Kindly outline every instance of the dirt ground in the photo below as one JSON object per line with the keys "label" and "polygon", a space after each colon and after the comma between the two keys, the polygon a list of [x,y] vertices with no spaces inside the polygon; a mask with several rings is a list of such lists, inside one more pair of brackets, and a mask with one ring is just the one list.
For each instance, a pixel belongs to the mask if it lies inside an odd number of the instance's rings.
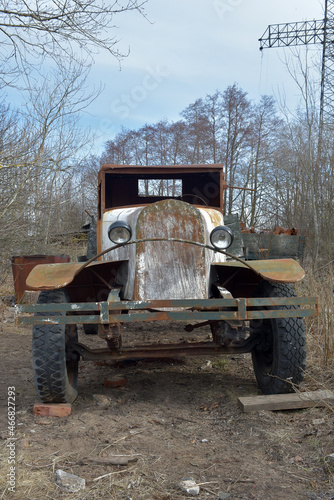
{"label": "dirt ground", "polygon": [[[199,499],[254,499],[261,500],[334,499],[334,467],[325,458],[334,452],[334,410],[330,407],[288,411],[243,413],[236,402],[239,396],[259,395],[249,355],[232,356],[222,359],[202,357],[162,361],[141,361],[103,366],[91,362],[81,363],[79,374],[79,397],[73,405],[71,415],[65,418],[33,416],[32,409],[37,400],[34,389],[31,356],[31,329],[15,326],[12,307],[0,307],[0,351],[1,355],[0,406],[0,499],[96,499],[161,500],[190,498],[178,485],[183,478],[193,478],[200,487]],[[8,491],[9,455],[13,439],[8,432],[7,405],[8,387],[15,387],[16,405],[15,458],[16,492]],[[149,336],[186,338],[177,324],[139,326],[127,333],[146,341]],[[56,484],[57,468],[86,479],[86,490],[70,494]],[[135,460],[125,466],[90,463],[89,459],[106,457],[124,454]],[[104,388],[104,380],[116,374],[125,375],[127,385],[121,388]],[[307,377],[303,390],[323,388],[312,375]],[[100,340],[80,333],[80,340],[91,346]],[[326,388],[333,389],[334,383],[328,378]]]}

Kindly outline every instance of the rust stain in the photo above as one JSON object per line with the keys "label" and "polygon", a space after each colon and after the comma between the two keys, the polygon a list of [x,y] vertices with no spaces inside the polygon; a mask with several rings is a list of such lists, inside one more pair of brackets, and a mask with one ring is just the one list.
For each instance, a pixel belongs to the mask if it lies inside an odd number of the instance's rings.
{"label": "rust stain", "polygon": [[223,217],[221,213],[216,209],[201,207],[201,211],[206,212],[208,215],[214,227],[216,227],[223,224]]}

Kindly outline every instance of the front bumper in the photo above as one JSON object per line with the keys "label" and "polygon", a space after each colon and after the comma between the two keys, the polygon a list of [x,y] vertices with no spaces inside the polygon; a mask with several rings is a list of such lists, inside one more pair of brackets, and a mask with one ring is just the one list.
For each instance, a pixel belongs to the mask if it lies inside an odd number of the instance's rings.
{"label": "front bumper", "polygon": [[164,358],[185,356],[214,355],[221,355],[252,352],[261,339],[256,335],[251,335],[247,339],[224,345],[215,341],[207,342],[184,342],[173,344],[158,343],[160,344],[122,346],[119,325],[144,321],[174,321],[197,322],[196,326],[190,325],[190,331],[198,326],[219,321],[245,321],[258,319],[295,317],[302,318],[316,316],[318,312],[318,302],[316,298],[300,298],[296,297],[280,298],[264,298],[210,299],[128,301],[120,300],[118,290],[114,290],[109,295],[107,302],[20,305],[16,305],[17,317],[17,322],[22,325],[45,325],[62,324],[66,325],[85,324],[101,324],[101,331],[106,330],[106,335],[100,335],[108,342],[108,348],[91,349],[75,340],[71,342],[67,352],[67,357],[89,361],[106,361],[131,360],[135,358]]}
{"label": "front bumper", "polygon": [[258,319],[297,317],[301,318],[318,316],[318,299],[313,297],[290,297],[256,298],[216,299],[205,299],[128,301],[120,300],[116,295],[111,293],[107,301],[99,302],[51,304],[16,305],[16,317],[17,323],[22,325],[47,324],[122,324],[145,321],[221,321],[228,320],[245,321]]}

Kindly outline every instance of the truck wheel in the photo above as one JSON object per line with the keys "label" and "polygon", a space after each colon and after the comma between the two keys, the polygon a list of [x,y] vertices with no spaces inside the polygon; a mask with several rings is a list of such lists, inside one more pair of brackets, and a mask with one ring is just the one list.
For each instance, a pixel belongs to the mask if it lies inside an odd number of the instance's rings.
{"label": "truck wheel", "polygon": [[[51,325],[33,325],[33,332],[32,347],[33,359],[34,381],[38,397],[44,403],[71,403],[76,399],[78,392],[78,359],[77,355],[69,359],[69,345],[74,342],[77,342],[77,329],[76,325],[49,324]],[[38,304],[62,303],[67,302],[64,290],[53,290],[51,291],[42,291],[38,299]],[[38,316],[52,316],[61,314],[65,316],[65,313],[37,313]]]}
{"label": "truck wheel", "polygon": [[84,333],[88,335],[97,335],[98,333],[98,325],[96,324],[85,324],[81,325],[83,326]]}
{"label": "truck wheel", "polygon": [[[260,340],[252,353],[252,358],[255,375],[260,389],[265,394],[279,394],[291,392],[303,381],[305,368],[306,350],[305,328],[302,318],[276,318],[274,319],[254,320],[250,321],[250,325],[251,335],[259,335]],[[296,296],[291,286],[287,284],[274,283],[266,281],[262,281],[258,286],[253,297],[292,297]],[[287,306],[288,310],[296,307],[294,306]]]}

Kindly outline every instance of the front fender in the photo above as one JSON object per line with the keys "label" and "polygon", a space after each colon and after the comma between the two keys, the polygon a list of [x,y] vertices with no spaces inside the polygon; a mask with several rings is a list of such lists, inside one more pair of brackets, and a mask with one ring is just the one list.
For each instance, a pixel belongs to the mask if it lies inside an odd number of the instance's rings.
{"label": "front fender", "polygon": [[27,285],[33,290],[50,290],[62,288],[71,283],[79,270],[83,267],[82,263],[61,263],[59,264],[42,264],[35,266],[28,276],[26,282]]}
{"label": "front fender", "polygon": [[259,281],[264,280],[281,283],[294,283],[303,279],[305,272],[295,259],[270,259],[268,260],[258,260],[241,262],[237,261],[215,262],[212,266],[214,273],[218,278],[218,283],[232,292],[234,296],[241,296],[248,297],[252,296],[252,291],[254,287]]}
{"label": "front fender", "polygon": [[29,275],[26,281],[27,285],[33,290],[50,290],[62,288],[66,288],[71,300],[84,302],[98,300],[105,300],[109,293],[110,289],[117,287],[121,288],[126,282],[128,271],[128,261],[127,260],[117,261],[92,262],[87,265],[79,263],[44,264],[36,266]]}

